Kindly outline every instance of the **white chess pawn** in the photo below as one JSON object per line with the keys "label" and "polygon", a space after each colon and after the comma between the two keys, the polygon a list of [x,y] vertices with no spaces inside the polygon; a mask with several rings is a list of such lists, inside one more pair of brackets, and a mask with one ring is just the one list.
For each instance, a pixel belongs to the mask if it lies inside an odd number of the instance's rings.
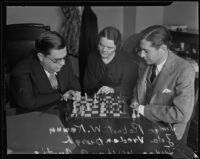
{"label": "white chess pawn", "polygon": [[97,96],[95,92],[94,97],[95,100]]}
{"label": "white chess pawn", "polygon": [[80,101],[81,99],[81,92],[77,92],[77,101]]}
{"label": "white chess pawn", "polygon": [[136,110],[133,110],[132,117],[132,118],[136,118]]}
{"label": "white chess pawn", "polygon": [[137,118],[141,117],[140,116],[139,112],[137,112]]}
{"label": "white chess pawn", "polygon": [[80,107],[81,116],[84,116],[84,112],[82,104]]}
{"label": "white chess pawn", "polygon": [[86,111],[90,111],[90,104],[88,103],[86,103]]}
{"label": "white chess pawn", "polygon": [[87,102],[87,93],[85,93],[85,99]]}

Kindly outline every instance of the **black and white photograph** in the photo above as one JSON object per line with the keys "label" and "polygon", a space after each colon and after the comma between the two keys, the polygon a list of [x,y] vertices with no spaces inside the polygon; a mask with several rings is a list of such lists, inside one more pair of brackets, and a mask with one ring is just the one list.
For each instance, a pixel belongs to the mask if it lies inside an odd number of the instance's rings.
{"label": "black and white photograph", "polygon": [[130,158],[148,156],[154,156],[160,158],[186,159],[199,158],[198,148],[199,138],[199,110],[198,106],[199,98],[199,1],[168,1],[160,3],[138,2],[117,4],[105,3],[71,3],[36,3],[3,3],[2,20],[2,61],[1,67],[3,80],[3,102],[2,111],[4,123],[2,129],[4,137],[3,154],[8,157],[14,154],[96,154],[101,158],[101,154],[111,154],[115,156],[123,154]]}

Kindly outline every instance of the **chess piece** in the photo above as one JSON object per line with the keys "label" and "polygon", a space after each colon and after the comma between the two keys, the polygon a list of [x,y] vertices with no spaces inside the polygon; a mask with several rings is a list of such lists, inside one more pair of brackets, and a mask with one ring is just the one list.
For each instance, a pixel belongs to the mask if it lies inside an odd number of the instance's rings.
{"label": "chess piece", "polygon": [[87,93],[85,93],[85,101],[87,101],[88,97],[87,98]]}
{"label": "chess piece", "polygon": [[136,114],[135,111],[137,110],[133,110],[132,117],[132,118],[136,118]]}
{"label": "chess piece", "polygon": [[76,99],[76,101],[80,101],[81,99],[81,92],[78,92],[77,90],[76,95],[75,101]]}
{"label": "chess piece", "polygon": [[139,112],[137,110],[137,118],[141,117],[140,116]]}
{"label": "chess piece", "polygon": [[94,99],[95,104],[97,101],[97,96],[95,92]]}
{"label": "chess piece", "polygon": [[91,110],[90,105],[89,103],[86,103],[86,111],[90,111]]}
{"label": "chess piece", "polygon": [[83,105],[80,105],[80,110],[81,116],[84,116],[84,112]]}

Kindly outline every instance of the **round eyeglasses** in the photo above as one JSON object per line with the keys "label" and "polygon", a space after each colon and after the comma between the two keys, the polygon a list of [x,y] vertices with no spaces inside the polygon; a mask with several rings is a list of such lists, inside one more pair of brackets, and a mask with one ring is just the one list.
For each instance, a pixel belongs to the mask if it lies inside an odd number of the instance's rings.
{"label": "round eyeglasses", "polygon": [[49,58],[51,57],[45,56],[54,63],[56,64],[60,64],[63,60],[64,62],[66,57],[62,58],[54,59]]}

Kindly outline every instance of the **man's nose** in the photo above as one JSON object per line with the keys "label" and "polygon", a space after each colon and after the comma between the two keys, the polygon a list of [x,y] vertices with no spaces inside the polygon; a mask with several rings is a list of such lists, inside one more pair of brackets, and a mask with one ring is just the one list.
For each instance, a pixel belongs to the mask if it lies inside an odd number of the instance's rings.
{"label": "man's nose", "polygon": [[63,65],[65,64],[65,60],[63,58],[60,62],[60,65],[64,66]]}
{"label": "man's nose", "polygon": [[103,47],[102,50],[105,51],[108,49],[105,47]]}

